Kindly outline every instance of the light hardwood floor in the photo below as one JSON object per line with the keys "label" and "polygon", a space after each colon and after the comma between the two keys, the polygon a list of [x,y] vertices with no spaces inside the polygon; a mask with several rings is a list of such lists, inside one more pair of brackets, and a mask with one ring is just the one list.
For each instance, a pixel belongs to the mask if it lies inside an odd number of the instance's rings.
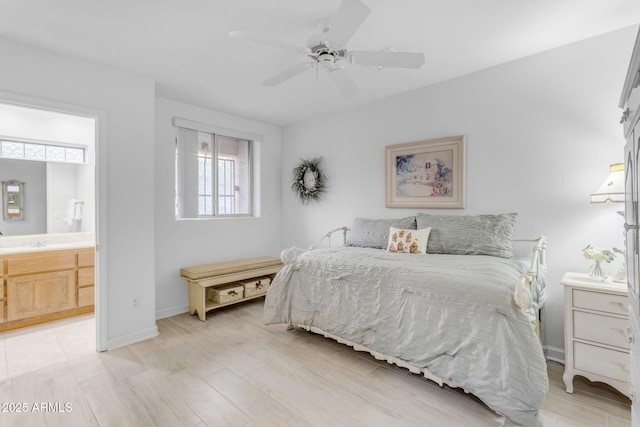
{"label": "light hardwood floor", "polygon": [[[0,335],[0,403],[27,403],[27,413],[0,412],[0,426],[274,426],[501,426],[503,419],[472,396],[447,387],[441,388],[429,381],[328,339],[299,330],[286,331],[284,326],[266,326],[262,324],[262,299],[210,313],[206,323],[186,314],[157,321],[161,335],[153,339],[104,353],[93,353],[93,316],[85,316]],[[630,426],[629,401],[621,395],[576,378],[574,394],[567,394],[562,383],[562,365],[549,363],[550,389],[543,407],[545,427],[589,426],[598,427]],[[45,411],[36,411],[42,403],[49,404]]]}

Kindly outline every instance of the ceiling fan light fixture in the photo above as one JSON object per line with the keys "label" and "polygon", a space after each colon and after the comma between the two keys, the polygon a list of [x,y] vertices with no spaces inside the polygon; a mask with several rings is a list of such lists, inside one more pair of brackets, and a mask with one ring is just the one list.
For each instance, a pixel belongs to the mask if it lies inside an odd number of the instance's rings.
{"label": "ceiling fan light fixture", "polygon": [[306,62],[284,71],[262,83],[268,86],[274,86],[298,75],[311,68],[315,68],[317,74],[319,67],[331,73],[332,79],[340,91],[346,96],[355,96],[359,92],[357,87],[350,77],[344,66],[345,62],[380,69],[390,67],[417,69],[425,63],[424,54],[416,52],[397,52],[390,48],[380,51],[348,51],[345,46],[367,17],[371,11],[361,0],[342,0],[337,13],[333,18],[320,20],[319,26],[323,29],[320,33],[313,35],[309,40],[307,47],[302,48],[240,30],[229,32],[229,36],[233,38],[242,39],[269,46],[303,53],[306,58]]}
{"label": "ceiling fan light fixture", "polygon": [[335,60],[335,56],[330,53],[321,53],[317,58],[317,62],[321,64],[321,65],[327,63],[333,63]]}

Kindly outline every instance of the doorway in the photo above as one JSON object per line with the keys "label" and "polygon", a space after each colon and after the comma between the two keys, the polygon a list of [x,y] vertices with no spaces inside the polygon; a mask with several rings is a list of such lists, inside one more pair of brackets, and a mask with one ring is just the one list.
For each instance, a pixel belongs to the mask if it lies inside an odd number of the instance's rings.
{"label": "doorway", "polygon": [[[49,353],[54,355],[42,359],[59,361],[60,357],[74,357],[88,349],[92,351],[101,350],[98,287],[99,256],[93,252],[97,247],[97,159],[100,123],[105,118],[101,112],[89,111],[84,108],[0,93],[0,181],[20,181],[24,189],[22,203],[24,214],[21,222],[0,214],[0,256],[8,257],[24,248],[28,257],[38,257],[42,249],[42,259],[51,259],[52,255],[61,254],[65,260],[74,259],[76,265],[56,264],[46,272],[18,272],[4,271],[3,315],[0,320],[24,327],[4,333],[0,340],[4,345],[7,366],[15,359],[16,364],[6,367],[7,372],[14,374],[29,367],[17,365],[28,362],[14,346],[51,345]],[[45,289],[49,282],[59,291],[54,297],[59,297],[63,305],[56,299],[48,312],[46,302],[34,307],[21,306],[22,311],[9,307],[12,287],[23,285],[20,291]],[[61,269],[58,278],[49,270]],[[43,313],[44,324],[36,317]],[[44,349],[31,352],[43,354]],[[32,360],[30,365],[39,365]],[[31,282],[26,277],[34,278]]]}

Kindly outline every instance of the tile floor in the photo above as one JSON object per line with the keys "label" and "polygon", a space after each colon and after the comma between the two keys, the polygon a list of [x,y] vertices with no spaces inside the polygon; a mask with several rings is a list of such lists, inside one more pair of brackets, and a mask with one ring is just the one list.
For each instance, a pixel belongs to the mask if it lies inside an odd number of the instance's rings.
{"label": "tile floor", "polygon": [[95,352],[95,319],[93,314],[88,314],[57,321],[16,330],[0,333],[0,380],[16,377],[56,363],[68,361]]}
{"label": "tile floor", "polygon": [[[300,330],[288,331],[282,326],[262,325],[262,301],[256,300],[218,311],[203,322],[186,314],[158,320],[160,335],[152,339],[103,353],[94,352],[95,324],[93,314],[0,334],[0,402],[68,402],[74,406],[71,412],[0,413],[0,427],[21,426],[195,426],[326,426],[330,425],[367,426],[499,427],[504,420],[472,396],[455,389],[442,388],[423,378],[327,339]],[[618,393],[577,377],[574,383],[574,394],[566,394],[562,381],[562,365],[549,362],[550,389],[541,411],[545,427],[630,427],[630,401]]]}

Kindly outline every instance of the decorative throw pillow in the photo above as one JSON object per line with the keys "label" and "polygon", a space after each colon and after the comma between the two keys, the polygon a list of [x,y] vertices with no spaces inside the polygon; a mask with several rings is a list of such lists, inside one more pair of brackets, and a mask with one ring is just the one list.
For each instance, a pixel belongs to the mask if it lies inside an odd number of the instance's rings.
{"label": "decorative throw pillow", "polygon": [[517,213],[509,213],[494,215],[436,215],[417,213],[417,229],[430,227],[431,229],[427,253],[473,255],[488,255],[506,258],[513,258],[513,238]]}
{"label": "decorative throw pillow", "polygon": [[431,229],[429,228],[424,228],[419,230],[405,229],[401,229],[390,227],[388,244],[387,249],[388,252],[412,253],[426,253],[428,239]]}
{"label": "decorative throw pillow", "polygon": [[386,248],[389,235],[389,228],[392,227],[408,229],[416,229],[416,221],[415,216],[395,219],[369,219],[356,217],[347,235],[347,246],[378,248]]}

